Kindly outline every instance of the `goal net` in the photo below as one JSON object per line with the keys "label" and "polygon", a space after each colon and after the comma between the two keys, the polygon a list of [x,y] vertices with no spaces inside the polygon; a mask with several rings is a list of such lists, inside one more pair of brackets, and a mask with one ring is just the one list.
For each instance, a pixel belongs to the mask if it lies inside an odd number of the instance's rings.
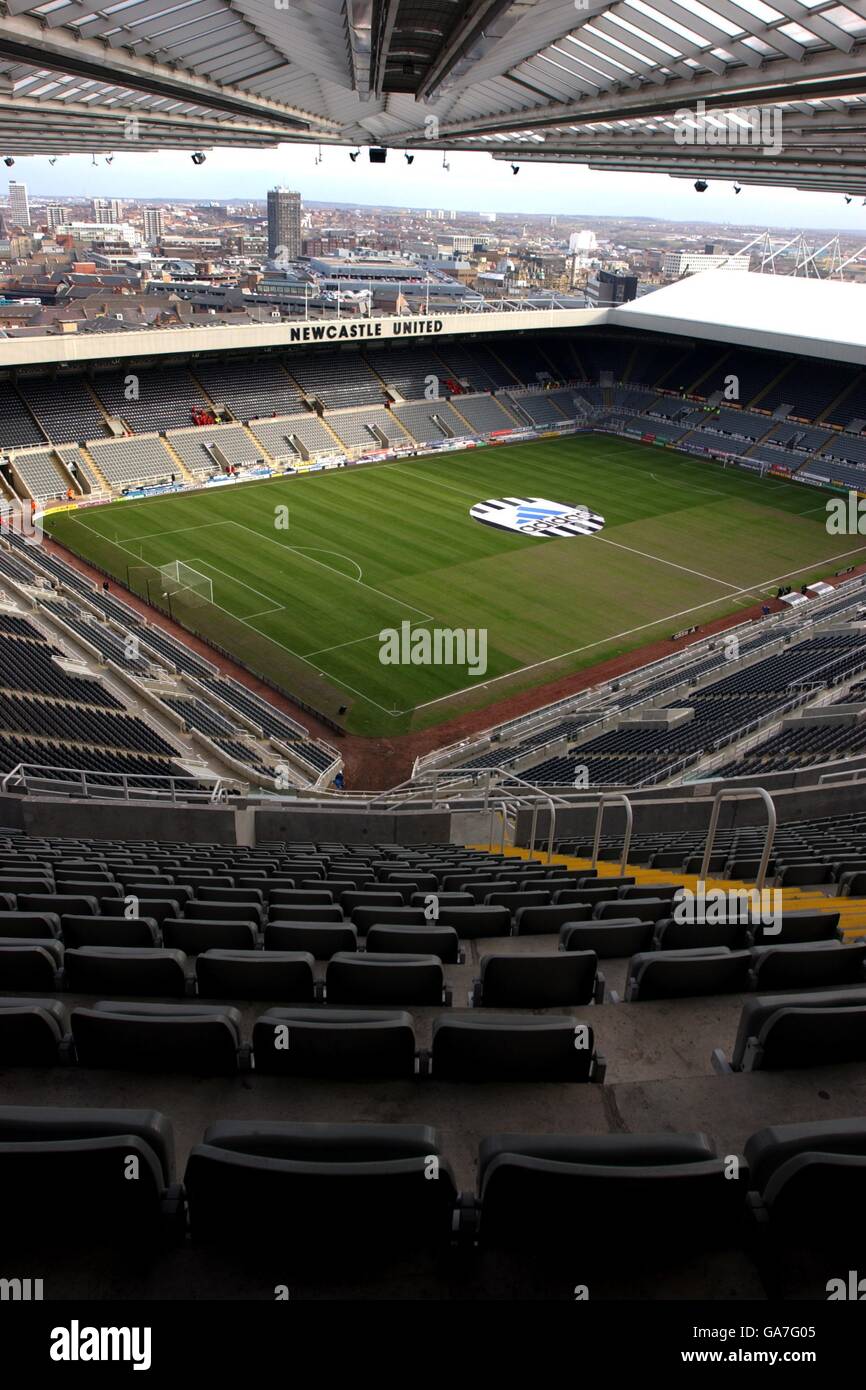
{"label": "goal net", "polygon": [[210,578],[186,563],[177,560],[159,568],[163,584],[163,592],[168,595],[179,598],[193,606],[200,606],[213,603],[213,584]]}

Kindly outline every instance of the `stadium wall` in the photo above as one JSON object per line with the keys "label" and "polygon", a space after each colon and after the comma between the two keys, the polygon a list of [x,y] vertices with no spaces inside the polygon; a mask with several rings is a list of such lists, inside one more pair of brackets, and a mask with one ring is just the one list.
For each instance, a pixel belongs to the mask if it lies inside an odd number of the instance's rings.
{"label": "stadium wall", "polygon": [[0,341],[0,370],[33,365],[104,363],[119,359],[152,358],[198,353],[254,350],[272,348],[304,351],[312,346],[359,346],[391,341],[398,344],[479,333],[515,333],[527,330],[541,331],[598,326],[608,322],[609,309],[543,309],[439,314],[427,316],[289,321],[276,324],[233,326],[208,326],[63,336],[62,341],[49,335]]}

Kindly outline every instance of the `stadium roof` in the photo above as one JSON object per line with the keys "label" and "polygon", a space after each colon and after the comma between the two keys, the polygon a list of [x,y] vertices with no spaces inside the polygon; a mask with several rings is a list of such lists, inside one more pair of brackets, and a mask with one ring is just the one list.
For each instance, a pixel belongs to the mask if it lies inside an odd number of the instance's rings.
{"label": "stadium roof", "polygon": [[44,0],[5,0],[0,25],[0,154],[174,148],[195,150],[212,145],[272,146],[285,140],[485,150],[502,159],[575,162],[606,169],[647,171],[866,193],[866,0],[521,0],[180,0]]}
{"label": "stadium roof", "polygon": [[694,275],[610,311],[606,322],[616,325],[784,351],[866,364],[866,285],[840,281],[809,279],[791,276],[713,270]]}

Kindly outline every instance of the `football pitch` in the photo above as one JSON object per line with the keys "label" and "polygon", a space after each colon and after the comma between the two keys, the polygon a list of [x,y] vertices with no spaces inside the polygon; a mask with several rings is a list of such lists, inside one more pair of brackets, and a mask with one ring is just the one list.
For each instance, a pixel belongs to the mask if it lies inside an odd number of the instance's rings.
{"label": "football pitch", "polygon": [[[866,560],[861,538],[827,534],[825,492],[691,459],[667,450],[602,436],[580,435],[176,494],[49,515],[45,527],[52,537],[232,655],[237,661],[360,735],[383,736],[426,728],[758,602],[784,584],[799,585]],[[527,495],[587,509],[605,518],[598,533],[564,538],[530,537],[486,526],[469,516],[474,503]],[[470,651],[477,659],[483,630],[487,664],[384,664],[382,631],[410,633],[469,630]],[[439,655],[461,656],[446,643]]]}

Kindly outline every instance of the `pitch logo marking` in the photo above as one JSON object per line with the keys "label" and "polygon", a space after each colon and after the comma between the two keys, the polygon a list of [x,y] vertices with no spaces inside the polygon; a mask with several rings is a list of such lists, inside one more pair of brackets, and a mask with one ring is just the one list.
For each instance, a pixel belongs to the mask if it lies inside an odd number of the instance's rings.
{"label": "pitch logo marking", "polygon": [[579,535],[591,535],[603,528],[604,518],[582,505],[575,506],[533,497],[509,497],[502,499],[493,499],[473,505],[469,511],[473,519],[495,528],[534,537],[571,537]]}

